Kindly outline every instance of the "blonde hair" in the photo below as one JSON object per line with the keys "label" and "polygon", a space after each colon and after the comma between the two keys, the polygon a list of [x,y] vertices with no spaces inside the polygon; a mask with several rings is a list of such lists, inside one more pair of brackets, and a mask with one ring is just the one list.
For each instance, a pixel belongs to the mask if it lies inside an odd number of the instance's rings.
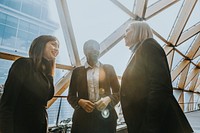
{"label": "blonde hair", "polygon": [[132,40],[131,39],[132,44],[137,44],[143,41],[148,38],[153,38],[153,34],[152,30],[149,25],[145,22],[141,21],[135,21],[133,22],[128,26],[127,31],[131,31],[132,32],[131,35],[132,36],[131,38]]}

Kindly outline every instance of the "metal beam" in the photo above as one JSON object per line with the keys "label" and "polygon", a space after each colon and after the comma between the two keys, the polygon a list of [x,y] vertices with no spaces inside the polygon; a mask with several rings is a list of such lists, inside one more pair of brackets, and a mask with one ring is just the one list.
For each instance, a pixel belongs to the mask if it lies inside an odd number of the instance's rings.
{"label": "metal beam", "polygon": [[197,0],[185,0],[184,3],[183,8],[182,6],[181,11],[176,22],[174,26],[174,28],[170,36],[169,42],[174,45],[177,45],[177,43],[184,28],[196,4]]}
{"label": "metal beam", "polygon": [[168,41],[157,32],[152,28],[151,28],[154,34],[155,35],[166,44],[169,46],[170,44]]}
{"label": "metal beam", "polygon": [[193,58],[199,49],[200,47],[200,34],[199,34],[192,46],[189,52],[188,52],[186,56],[191,59],[193,59]]}
{"label": "metal beam", "polygon": [[109,0],[116,5],[118,7],[132,18],[135,19],[137,19],[137,15],[134,14],[127,8],[119,2],[116,0]]}
{"label": "metal beam", "polygon": [[176,69],[171,72],[172,80],[173,81],[177,78],[180,73],[187,67],[188,64],[189,66],[190,61],[186,60],[183,60]]}
{"label": "metal beam", "polygon": [[[194,56],[193,59],[194,59],[200,56],[200,49],[198,49],[198,50]],[[199,65],[199,67],[200,67],[200,66]]]}
{"label": "metal beam", "polygon": [[14,61],[21,57],[23,56],[20,56],[7,53],[1,52],[0,53],[0,59],[3,59],[10,60]]}
{"label": "metal beam", "polygon": [[164,48],[163,48],[167,56],[173,49],[173,47],[169,46],[170,45],[165,45]]}
{"label": "metal beam", "polygon": [[194,92],[195,86],[196,86],[199,75],[199,72],[193,79],[190,85],[190,86],[189,90],[193,92]]}
{"label": "metal beam", "polygon": [[145,18],[146,20],[154,16],[167,8],[179,1],[181,0],[161,0],[152,5],[148,7],[146,11]]}
{"label": "metal beam", "polygon": [[177,46],[186,41],[192,37],[200,32],[200,22],[195,25],[186,30],[181,34],[180,38],[177,43]]}
{"label": "metal beam", "polygon": [[134,12],[133,10],[134,14],[135,14],[139,17],[143,19],[145,15],[147,7],[147,0],[136,0],[136,4]]}
{"label": "metal beam", "polygon": [[72,66],[69,66],[61,64],[58,64],[57,62],[56,67],[56,68],[66,70],[71,70],[75,67]]}
{"label": "metal beam", "polygon": [[200,90],[200,78],[198,78],[194,91],[194,92],[198,92],[199,89],[199,93],[200,92],[199,88]]}
{"label": "metal beam", "polygon": [[190,65],[191,64],[187,65],[183,71],[182,71],[179,82],[178,87],[178,88],[183,89],[185,88],[185,84],[187,77]]}
{"label": "metal beam", "polygon": [[[19,58],[23,57],[24,56],[20,56],[7,53],[1,52],[0,53],[0,59],[2,59],[14,61],[18,59]],[[56,66],[56,68],[61,69],[68,70],[72,70],[74,67],[66,65],[60,64],[57,63]]]}
{"label": "metal beam", "polygon": [[70,15],[68,8],[67,1],[65,0],[57,0],[55,1],[57,8],[58,12],[61,25],[63,32],[64,37],[68,51],[69,57],[71,61],[72,66],[79,66],[80,64],[80,60],[78,52],[76,43],[74,34],[71,22]]}
{"label": "metal beam", "polygon": [[[55,96],[59,96],[69,87],[71,75],[72,73],[72,71],[71,71],[65,75],[61,80],[60,78],[60,82],[59,80],[55,87]],[[57,97],[52,99],[48,102],[47,107],[49,108],[57,99]]]}
{"label": "metal beam", "polygon": [[168,63],[170,71],[171,71],[172,67],[173,59],[174,59],[174,55],[175,51],[173,49],[167,56]]}
{"label": "metal beam", "polygon": [[194,68],[189,74],[187,77],[186,84],[185,82],[185,87],[192,81],[195,76],[199,73],[200,69]]}
{"label": "metal beam", "polygon": [[120,41],[123,39],[125,31],[128,25],[132,22],[134,21],[131,19],[129,19],[123,24],[115,31],[110,35],[103,41],[101,42],[100,47],[101,45],[100,52],[100,57],[102,56],[107,52],[113,47]]}

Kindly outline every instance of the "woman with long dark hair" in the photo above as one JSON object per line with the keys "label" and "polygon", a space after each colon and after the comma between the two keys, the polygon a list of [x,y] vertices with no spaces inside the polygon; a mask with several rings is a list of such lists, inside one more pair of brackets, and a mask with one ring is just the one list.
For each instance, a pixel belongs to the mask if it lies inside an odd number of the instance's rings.
{"label": "woman with long dark hair", "polygon": [[58,54],[59,43],[56,37],[48,35],[42,35],[33,40],[29,50],[29,58],[20,58],[13,63],[9,71],[7,79],[5,83],[4,90],[0,103],[0,133],[47,133],[47,114],[46,109],[47,101],[51,99],[54,94],[53,75],[55,59]]}

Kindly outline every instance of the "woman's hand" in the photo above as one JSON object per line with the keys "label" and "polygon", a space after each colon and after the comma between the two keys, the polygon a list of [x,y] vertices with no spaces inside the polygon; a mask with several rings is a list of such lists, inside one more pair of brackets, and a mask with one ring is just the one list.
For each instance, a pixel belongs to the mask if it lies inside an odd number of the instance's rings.
{"label": "woman's hand", "polygon": [[78,102],[78,103],[85,111],[89,113],[93,112],[93,111],[95,107],[94,103],[91,102],[91,101],[83,99],[80,99]]}
{"label": "woman's hand", "polygon": [[100,99],[99,101],[95,102],[95,103],[97,110],[101,111],[105,109],[111,101],[110,97],[108,96],[105,97]]}

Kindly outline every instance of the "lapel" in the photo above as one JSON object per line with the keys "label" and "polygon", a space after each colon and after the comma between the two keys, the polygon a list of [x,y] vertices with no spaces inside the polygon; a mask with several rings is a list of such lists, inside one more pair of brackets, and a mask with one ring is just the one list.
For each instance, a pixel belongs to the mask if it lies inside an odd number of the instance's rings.
{"label": "lapel", "polygon": [[80,83],[81,81],[80,86],[80,90],[87,100],[88,99],[89,99],[88,93],[88,89],[87,76],[87,69],[83,66],[82,72],[79,73],[81,74],[80,77],[82,77],[78,80],[81,80]]}

